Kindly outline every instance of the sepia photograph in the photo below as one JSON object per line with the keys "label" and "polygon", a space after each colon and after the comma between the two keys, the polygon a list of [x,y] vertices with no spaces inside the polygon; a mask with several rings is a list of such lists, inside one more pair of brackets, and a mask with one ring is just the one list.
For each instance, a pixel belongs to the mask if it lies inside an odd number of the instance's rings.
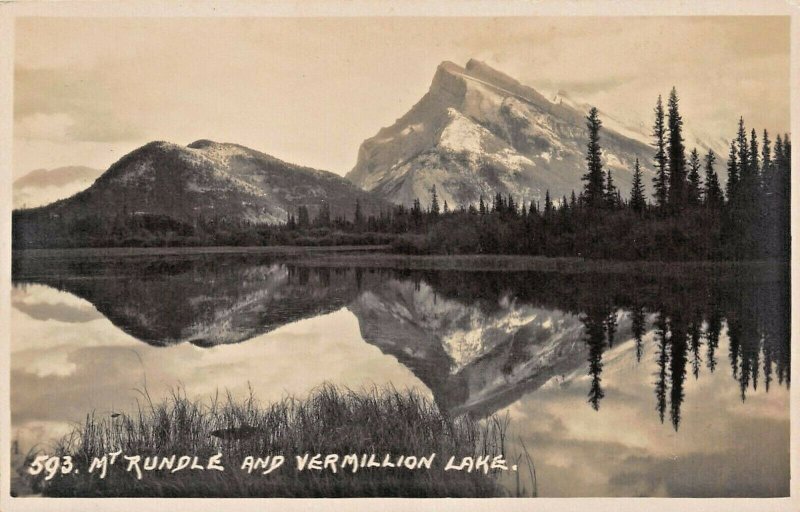
{"label": "sepia photograph", "polygon": [[[792,368],[791,234],[793,49],[796,6],[774,1],[770,12],[639,10],[633,13],[502,11],[384,10],[337,2],[305,11],[294,1],[251,12],[222,5],[136,10],[130,4],[21,9],[13,2],[0,11],[6,30],[7,134],[4,259],[3,417],[2,510],[127,510],[142,503],[108,498],[205,498],[214,511],[217,498],[304,499],[322,508],[333,498],[477,498],[476,509],[536,510],[548,498],[663,498],[663,510],[691,510],[724,498],[744,498],[749,510],[791,510]],[[431,502],[391,502],[401,510]],[[188,510],[176,500],[151,502]],[[492,498],[514,498],[506,508]]]}

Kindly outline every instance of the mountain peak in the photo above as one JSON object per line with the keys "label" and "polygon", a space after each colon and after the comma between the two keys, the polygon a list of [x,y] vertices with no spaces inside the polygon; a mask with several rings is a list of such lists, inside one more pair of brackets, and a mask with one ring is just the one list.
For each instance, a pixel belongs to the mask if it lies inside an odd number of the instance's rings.
{"label": "mountain peak", "polygon": [[208,139],[199,139],[187,145],[188,148],[195,149],[204,149],[210,147],[221,145],[221,144],[212,140]]}
{"label": "mountain peak", "polygon": [[465,70],[463,67],[451,61],[442,61],[437,68],[437,72],[440,71],[447,72],[453,74],[463,74]]}
{"label": "mountain peak", "polygon": [[[481,61],[473,58],[463,67],[446,60],[439,65],[428,93],[393,125],[382,129],[362,144],[356,166],[348,175],[349,179],[366,190],[374,191],[387,200],[410,205],[416,198],[426,202],[430,190],[435,185],[440,199],[452,204],[476,204],[480,198],[499,192],[530,200],[541,200],[546,190],[557,196],[568,195],[580,186],[586,141],[585,116],[566,101],[554,103],[534,89]],[[630,186],[634,161],[647,162],[650,158],[651,147],[608,128],[604,133],[604,154],[608,168],[613,170],[621,188]]]}

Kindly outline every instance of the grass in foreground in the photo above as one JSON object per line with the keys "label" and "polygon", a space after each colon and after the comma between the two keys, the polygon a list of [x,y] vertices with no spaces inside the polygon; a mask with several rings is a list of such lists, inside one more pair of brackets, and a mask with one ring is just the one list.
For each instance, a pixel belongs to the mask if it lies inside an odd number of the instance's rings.
{"label": "grass in foreground", "polygon": [[[440,411],[429,399],[416,392],[382,388],[358,391],[323,385],[303,400],[289,398],[262,407],[252,395],[240,401],[229,395],[223,399],[215,398],[208,403],[189,399],[179,391],[155,405],[147,396],[136,414],[113,417],[87,416],[86,422],[57,445],[55,455],[71,455],[76,470],[44,482],[44,474],[34,477],[33,487],[49,497],[392,497],[485,497],[510,495],[498,483],[499,471],[444,471],[448,458],[503,455],[508,420],[494,416],[480,421],[467,417],[452,418]],[[87,470],[92,459],[119,450],[128,455],[153,456],[196,455],[202,465],[220,451],[225,471],[147,471],[137,480],[135,471],[126,471],[127,461],[118,460],[103,479]],[[375,454],[379,462],[387,453],[393,461],[400,455],[428,456],[437,453],[430,469],[382,468],[360,468],[356,471],[296,470],[295,455],[334,454]],[[286,457],[285,465],[265,476],[260,469],[249,474],[239,468],[246,456],[263,457],[280,454]],[[517,483],[517,496],[526,493]],[[516,462],[508,459],[509,467]]]}

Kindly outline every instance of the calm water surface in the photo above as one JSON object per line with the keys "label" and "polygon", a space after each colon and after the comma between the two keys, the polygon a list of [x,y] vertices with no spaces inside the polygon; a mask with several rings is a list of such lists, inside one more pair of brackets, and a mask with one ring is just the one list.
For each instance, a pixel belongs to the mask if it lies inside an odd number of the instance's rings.
{"label": "calm water surface", "polygon": [[651,276],[517,272],[401,271],[322,267],[276,256],[223,254],[101,258],[16,259],[13,265],[11,391],[13,434],[21,448],[48,444],[93,410],[99,415],[131,410],[144,387],[156,398],[181,385],[190,396],[209,397],[219,390],[244,395],[250,386],[262,402],[305,393],[326,381],[355,388],[376,384],[419,389],[452,413],[510,415],[510,453],[524,443],[536,463],[539,496],[781,496],[789,491],[789,288],[778,279],[761,277]]}

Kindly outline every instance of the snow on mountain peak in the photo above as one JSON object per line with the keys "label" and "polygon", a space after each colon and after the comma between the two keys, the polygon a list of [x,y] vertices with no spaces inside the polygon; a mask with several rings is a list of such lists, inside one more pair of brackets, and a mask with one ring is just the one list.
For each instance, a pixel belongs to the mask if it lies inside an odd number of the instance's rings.
{"label": "snow on mountain peak", "polygon": [[[393,202],[408,204],[419,198],[424,205],[429,201],[431,188],[435,185],[441,197],[453,205],[477,204],[479,196],[501,192],[526,201],[543,199],[546,189],[556,198],[580,189],[585,166],[584,153],[587,140],[584,112],[565,101],[551,102],[537,91],[478,60],[471,59],[464,68],[447,60],[439,65],[427,94],[393,125],[380,130],[377,135],[362,142],[356,166],[347,176],[352,182]],[[601,136],[606,161],[623,190],[631,184],[634,159],[638,158],[642,164],[646,183],[650,182],[652,149],[644,142],[606,127]]]}

